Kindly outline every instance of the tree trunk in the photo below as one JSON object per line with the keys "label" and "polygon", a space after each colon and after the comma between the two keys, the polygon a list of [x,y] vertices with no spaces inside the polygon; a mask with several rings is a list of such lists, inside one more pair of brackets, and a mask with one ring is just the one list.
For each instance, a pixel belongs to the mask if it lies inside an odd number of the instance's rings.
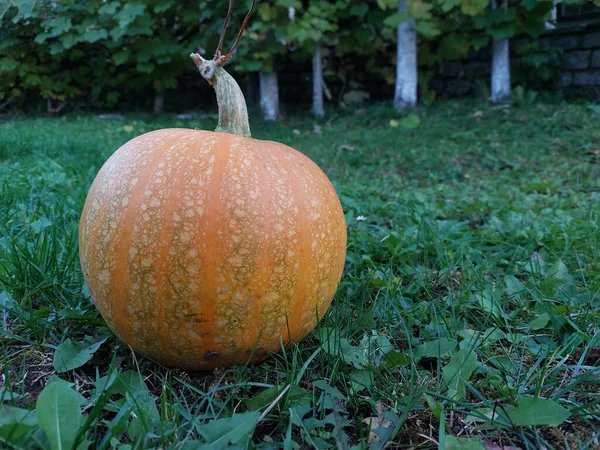
{"label": "tree trunk", "polygon": [[279,97],[277,73],[273,72],[269,73],[260,71],[259,75],[260,95],[260,105],[264,120],[274,121],[278,119],[279,113]]}
{"label": "tree trunk", "polygon": [[[394,102],[394,108],[398,110],[413,107],[417,104],[417,83],[418,79],[417,64],[417,40],[415,26],[415,19],[413,18],[400,24],[397,29],[397,57],[396,78]],[[398,12],[404,12],[408,11],[408,4],[407,0],[398,0]]]}
{"label": "tree trunk", "polygon": [[323,73],[322,66],[321,43],[316,41],[316,45],[312,63],[313,74],[313,112],[316,117],[323,117],[325,114],[324,110],[323,89]]}
{"label": "tree trunk", "polygon": [[153,106],[154,113],[160,113],[162,110],[164,104],[165,92],[163,91],[155,91],[155,94]]}
{"label": "tree trunk", "polygon": [[545,24],[545,29],[548,30],[552,30],[556,28],[557,16],[557,6],[554,6],[552,10],[550,12],[550,20],[546,21]]}
{"label": "tree trunk", "polygon": [[[492,103],[500,103],[509,100],[511,86],[510,75],[509,39],[494,40],[492,46],[492,63],[491,86],[491,95],[490,99]],[[498,7],[497,0],[492,0],[492,8],[495,9]],[[503,0],[501,8],[507,9],[507,0]]]}

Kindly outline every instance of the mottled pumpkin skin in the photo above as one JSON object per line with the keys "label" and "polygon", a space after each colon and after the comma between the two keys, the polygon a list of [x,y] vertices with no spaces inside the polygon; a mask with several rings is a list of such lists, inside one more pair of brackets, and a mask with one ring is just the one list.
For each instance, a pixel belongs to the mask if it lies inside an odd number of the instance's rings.
{"label": "mottled pumpkin skin", "polygon": [[164,365],[192,370],[204,370],[266,359],[268,351],[280,350],[280,342],[299,341],[309,333],[327,310],[338,286],[344,266],[346,245],[346,223],[338,196],[325,174],[306,156],[284,144],[241,137],[232,134],[184,129],[163,129],[136,137],[117,150],[101,169],[92,185],[84,207],[79,230],[81,264],[90,293],[107,324],[127,345]]}

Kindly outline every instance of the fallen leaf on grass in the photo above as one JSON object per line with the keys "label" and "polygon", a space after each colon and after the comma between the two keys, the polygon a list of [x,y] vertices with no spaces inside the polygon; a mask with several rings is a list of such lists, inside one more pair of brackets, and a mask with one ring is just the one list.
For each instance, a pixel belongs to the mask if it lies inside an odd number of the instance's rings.
{"label": "fallen leaf on grass", "polygon": [[380,436],[373,431],[382,428],[388,428],[392,425],[392,421],[386,418],[382,415],[385,410],[385,407],[380,399],[376,403],[376,409],[379,415],[377,416],[368,417],[363,419],[363,422],[369,425],[370,429],[369,438],[369,443],[377,442],[380,440]]}
{"label": "fallen leaf on grass", "polygon": [[338,151],[347,151],[351,152],[355,151],[355,147],[350,146],[345,144],[341,144],[343,145],[338,146]]}
{"label": "fallen leaf on grass", "polygon": [[474,118],[479,121],[481,121],[483,119],[484,115],[482,111],[477,111],[471,116]]}

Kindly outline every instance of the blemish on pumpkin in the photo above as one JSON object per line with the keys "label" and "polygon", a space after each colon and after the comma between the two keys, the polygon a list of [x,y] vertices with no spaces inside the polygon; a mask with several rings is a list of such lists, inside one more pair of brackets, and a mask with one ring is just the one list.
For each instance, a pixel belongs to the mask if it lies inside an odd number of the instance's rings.
{"label": "blemish on pumpkin", "polygon": [[207,350],[209,351],[204,355],[203,359],[208,361],[209,360],[217,360],[220,355],[220,353],[216,351],[211,350]]}

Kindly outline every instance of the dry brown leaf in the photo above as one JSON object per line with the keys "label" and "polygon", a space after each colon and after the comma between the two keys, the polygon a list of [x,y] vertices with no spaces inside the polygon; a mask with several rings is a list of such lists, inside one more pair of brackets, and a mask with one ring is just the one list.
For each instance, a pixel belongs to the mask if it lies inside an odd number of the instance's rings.
{"label": "dry brown leaf", "polygon": [[380,428],[388,428],[392,425],[392,421],[381,416],[385,410],[385,406],[381,400],[376,401],[376,409],[378,413],[378,416],[369,417],[363,419],[363,422],[369,425],[370,429],[369,438],[369,443],[378,442],[381,438],[375,433],[373,431]]}
{"label": "dry brown leaf", "polygon": [[483,119],[484,115],[482,111],[477,111],[471,116],[479,121]]}

